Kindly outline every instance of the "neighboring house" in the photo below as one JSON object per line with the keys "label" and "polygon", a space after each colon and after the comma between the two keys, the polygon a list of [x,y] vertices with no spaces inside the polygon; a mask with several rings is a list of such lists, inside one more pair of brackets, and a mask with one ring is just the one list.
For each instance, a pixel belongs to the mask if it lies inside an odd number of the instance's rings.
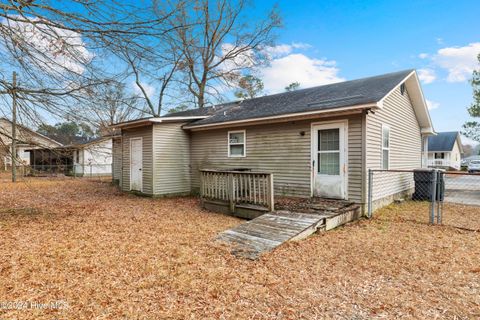
{"label": "neighboring house", "polygon": [[[62,144],[54,140],[29,129],[23,125],[17,124],[16,137],[17,135],[16,151],[17,161],[19,165],[30,165],[32,156],[32,150],[37,149],[47,149],[60,147]],[[0,118],[0,160],[1,168],[5,169],[12,165],[11,153],[12,145],[12,122],[5,118]]]}
{"label": "neighboring house", "polygon": [[53,148],[38,149],[32,150],[32,168],[39,172],[46,171],[54,173],[63,173],[67,175],[86,176],[112,176],[112,145],[114,137],[110,136],[104,136],[82,144],[75,144]]}
{"label": "neighboring house", "polygon": [[113,138],[109,136],[99,138],[83,144],[77,144],[72,146],[73,152],[73,162],[75,166],[75,175],[86,176],[112,176],[112,148]]}
{"label": "neighboring house", "polygon": [[428,166],[431,167],[460,170],[461,166],[461,159],[463,152],[463,150],[460,133],[455,131],[456,132],[439,132],[435,135],[428,138]]}
{"label": "neighboring house", "polygon": [[[276,195],[307,197],[316,196],[351,200],[364,205],[367,200],[367,189],[368,169],[419,169],[426,160],[425,150],[428,136],[434,134],[429,114],[416,72],[412,69],[373,77],[288,92],[209,107],[121,123],[114,126],[121,129],[121,136],[114,144],[114,177],[124,191],[135,191],[154,196],[197,193],[200,187],[200,169],[251,169],[271,172],[274,176],[274,190]],[[373,188],[375,203],[381,204],[408,191],[402,179],[392,179],[387,192],[381,188]]]}

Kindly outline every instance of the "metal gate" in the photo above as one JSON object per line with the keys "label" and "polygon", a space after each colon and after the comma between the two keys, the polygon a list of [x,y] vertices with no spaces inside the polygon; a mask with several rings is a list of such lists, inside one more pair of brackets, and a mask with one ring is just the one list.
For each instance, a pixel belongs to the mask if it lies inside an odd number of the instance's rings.
{"label": "metal gate", "polygon": [[368,181],[368,216],[371,217],[375,209],[396,200],[407,201],[415,201],[426,204],[419,207],[418,216],[423,217],[419,221],[427,221],[431,224],[442,224],[456,227],[467,230],[480,231],[480,174],[476,174],[464,172],[448,172],[437,169],[419,169],[417,170],[369,170]]}

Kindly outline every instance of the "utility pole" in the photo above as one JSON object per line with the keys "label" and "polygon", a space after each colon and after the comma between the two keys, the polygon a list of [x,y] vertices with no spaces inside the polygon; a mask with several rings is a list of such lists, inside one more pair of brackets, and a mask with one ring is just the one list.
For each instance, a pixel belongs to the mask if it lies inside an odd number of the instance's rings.
{"label": "utility pole", "polygon": [[16,155],[17,151],[16,150],[16,138],[17,116],[17,110],[16,91],[17,89],[16,84],[17,86],[16,79],[16,73],[15,71],[13,72],[12,87],[12,141],[11,160],[12,164],[12,182],[16,182],[17,178],[16,165]]}

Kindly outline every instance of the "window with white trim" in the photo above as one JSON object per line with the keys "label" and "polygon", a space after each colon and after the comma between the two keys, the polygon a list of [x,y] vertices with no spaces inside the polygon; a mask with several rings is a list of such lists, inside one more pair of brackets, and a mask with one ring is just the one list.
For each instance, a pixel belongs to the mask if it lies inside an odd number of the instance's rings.
{"label": "window with white trim", "polygon": [[390,149],[390,127],[386,125],[382,125],[382,169],[387,170],[389,169]]}
{"label": "window with white trim", "polygon": [[228,134],[228,157],[245,157],[246,155],[246,132],[245,130],[242,130],[238,131],[229,131]]}

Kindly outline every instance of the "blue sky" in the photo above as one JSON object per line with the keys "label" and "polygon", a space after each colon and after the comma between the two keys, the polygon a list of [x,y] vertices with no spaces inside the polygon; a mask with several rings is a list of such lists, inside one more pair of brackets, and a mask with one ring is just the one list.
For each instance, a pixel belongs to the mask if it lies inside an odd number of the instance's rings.
{"label": "blue sky", "polygon": [[[263,74],[267,92],[279,91],[282,83],[274,83],[279,76],[292,75],[292,81],[298,81],[305,86],[327,83],[332,81],[347,80],[405,69],[415,68],[421,72],[424,94],[432,107],[431,114],[436,131],[460,130],[462,124],[469,118],[466,108],[472,102],[472,90],[468,80],[471,75],[471,69],[478,66],[474,56],[480,52],[480,1],[323,1],[278,1],[285,27],[278,32],[277,46],[278,52],[277,61],[273,61],[272,68]],[[275,3],[274,1],[263,1],[256,4],[256,8],[263,11]],[[319,73],[296,72],[295,68],[309,67],[309,62]]]}
{"label": "blue sky", "polygon": [[[264,0],[254,1],[255,9],[247,13],[248,18],[254,19],[263,14],[277,2],[285,26],[277,31],[276,46],[269,48],[272,59],[270,66],[261,68],[257,72],[264,82],[266,94],[284,91],[285,86],[297,80],[303,88],[408,69],[418,69],[427,102],[431,107],[431,114],[436,131],[458,131],[469,118],[466,108],[472,103],[472,89],[468,81],[474,68],[480,68],[476,59],[480,51],[480,0],[463,1],[429,0],[401,1],[344,1],[322,0],[308,1]],[[144,83],[147,91],[153,98],[158,91],[152,84]],[[131,79],[132,90],[139,90]]]}

